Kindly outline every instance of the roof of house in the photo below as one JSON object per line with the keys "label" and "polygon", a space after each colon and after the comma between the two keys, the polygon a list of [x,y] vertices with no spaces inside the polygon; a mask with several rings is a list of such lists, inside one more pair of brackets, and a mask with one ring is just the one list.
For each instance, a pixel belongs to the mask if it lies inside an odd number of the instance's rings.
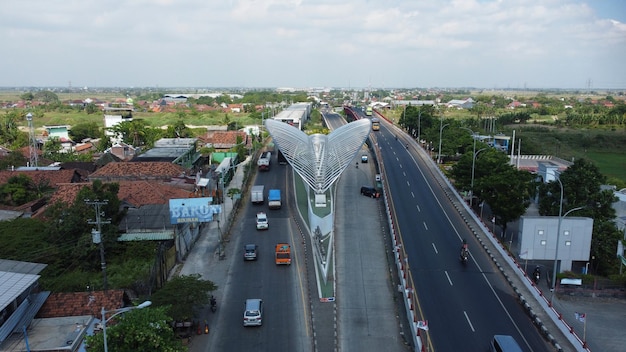
{"label": "roof of house", "polygon": [[0,170],[0,184],[6,184],[11,177],[17,176],[22,174],[28,176],[34,183],[39,184],[47,182],[52,186],[63,183],[69,183],[76,182],[82,178],[76,169],[63,169],[61,170],[40,170],[24,171],[18,170],[14,171],[4,170]]}
{"label": "roof of house", "polygon": [[129,180],[136,179],[152,179],[156,178],[161,179],[180,176],[184,173],[184,169],[180,166],[169,162],[110,162],[93,173],[88,177],[92,180],[97,179],[107,180],[105,179],[125,179]]}
{"label": "roof of house", "polygon": [[123,290],[106,290],[108,291],[68,292],[51,293],[47,300],[38,312],[35,318],[53,318],[60,317],[89,315],[97,317],[101,317],[101,310],[103,306],[107,311],[121,308],[129,304],[130,300]]}
{"label": "roof of house", "polygon": [[203,143],[212,145],[215,149],[225,148],[229,148],[237,145],[237,138],[239,135],[244,143],[249,143],[249,139],[247,138],[247,134],[243,131],[209,131],[204,135],[198,138]]}
{"label": "roof of house", "polygon": [[[119,187],[118,198],[129,205],[135,207],[140,207],[145,205],[164,204],[169,204],[169,199],[176,198],[188,198],[190,194],[190,190],[185,189],[167,184],[158,181],[142,180],[136,181],[117,181]],[[63,202],[69,204],[73,203],[82,187],[91,187],[91,183],[69,183],[67,184],[60,184],[50,200],[50,204],[57,202]]]}

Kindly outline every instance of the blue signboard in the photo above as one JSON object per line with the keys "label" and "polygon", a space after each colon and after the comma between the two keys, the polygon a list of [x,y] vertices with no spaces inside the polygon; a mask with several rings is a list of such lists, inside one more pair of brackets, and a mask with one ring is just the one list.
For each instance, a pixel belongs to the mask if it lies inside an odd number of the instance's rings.
{"label": "blue signboard", "polygon": [[205,197],[201,198],[170,199],[169,204],[170,218],[171,224],[176,224],[196,222],[211,222],[213,219],[213,214],[218,214],[222,212],[222,206],[210,204],[212,201],[212,197]]}

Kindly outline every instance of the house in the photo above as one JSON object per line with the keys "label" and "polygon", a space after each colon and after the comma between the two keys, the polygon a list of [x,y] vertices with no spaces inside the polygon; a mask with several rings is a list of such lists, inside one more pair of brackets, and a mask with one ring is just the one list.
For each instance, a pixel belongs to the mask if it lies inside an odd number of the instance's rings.
{"label": "house", "polygon": [[238,143],[238,137],[240,137],[243,144],[249,149],[252,145],[252,141],[244,131],[214,131],[210,130],[204,136],[199,137],[200,143],[207,147],[213,148],[217,151],[228,151],[235,147]]}
{"label": "house", "polygon": [[84,182],[85,180],[79,171],[75,169],[61,169],[58,167],[53,170],[40,170],[36,169],[30,170],[17,170],[13,171],[5,170],[0,170],[0,184],[6,184],[10,178],[19,175],[23,175],[27,176],[37,185],[48,185],[52,187],[62,183],[73,183]]}
{"label": "house", "polygon": [[467,109],[471,109],[475,102],[471,97],[466,99],[460,100],[453,99],[446,103],[447,108]]}
{"label": "house", "polygon": [[105,134],[110,137],[113,143],[121,140],[120,136],[116,135],[116,133],[112,130],[114,127],[122,122],[128,121],[132,121],[134,109],[132,107],[120,108],[104,107],[104,122]]}
{"label": "house", "polygon": [[186,169],[202,166],[200,165],[195,165],[200,162],[201,155],[196,149],[198,139],[194,138],[162,138],[155,142],[153,148],[150,149],[141,154],[135,156],[131,161],[135,162],[138,161],[142,162],[151,161],[167,161],[181,166]]}
{"label": "house", "polygon": [[105,153],[110,153],[118,158],[122,161],[127,161],[132,159],[136,154],[137,150],[133,146],[128,144],[121,141],[118,141],[105,151]]}
{"label": "house", "polygon": [[[51,292],[42,291],[39,286],[40,272],[45,268],[46,264],[33,263],[0,259],[0,318],[0,351],[22,351],[26,349],[14,349],[15,344],[24,339],[25,334],[30,334],[33,319]],[[76,326],[72,326],[72,330],[65,330],[65,336],[76,329]],[[66,339],[63,344],[55,347],[68,346]],[[36,349],[45,351],[45,349]]]}
{"label": "house", "polygon": [[185,176],[185,171],[181,166],[168,162],[110,162],[99,169],[88,177],[90,181],[99,180],[106,182],[114,181],[137,180],[158,180],[168,182],[173,178]]}

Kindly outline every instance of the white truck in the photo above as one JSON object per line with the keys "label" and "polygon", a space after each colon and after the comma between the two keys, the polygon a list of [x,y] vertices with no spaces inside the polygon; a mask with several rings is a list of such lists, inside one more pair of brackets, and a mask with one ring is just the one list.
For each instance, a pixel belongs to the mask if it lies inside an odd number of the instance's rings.
{"label": "white truck", "polygon": [[262,153],[257,162],[258,167],[259,171],[269,171],[270,167],[271,157],[271,152],[267,151]]}
{"label": "white truck", "polygon": [[260,204],[264,203],[264,185],[256,185],[252,187],[251,192],[251,202],[254,204]]}

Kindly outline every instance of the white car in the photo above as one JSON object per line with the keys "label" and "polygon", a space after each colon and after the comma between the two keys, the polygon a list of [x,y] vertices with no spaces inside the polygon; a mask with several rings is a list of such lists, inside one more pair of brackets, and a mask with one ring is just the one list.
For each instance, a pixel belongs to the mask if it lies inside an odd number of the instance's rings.
{"label": "white car", "polygon": [[269,226],[267,216],[264,212],[260,212],[256,214],[256,229],[259,230],[267,230]]}
{"label": "white car", "polygon": [[368,163],[368,156],[366,155],[362,155],[361,158],[361,162],[364,163]]}

